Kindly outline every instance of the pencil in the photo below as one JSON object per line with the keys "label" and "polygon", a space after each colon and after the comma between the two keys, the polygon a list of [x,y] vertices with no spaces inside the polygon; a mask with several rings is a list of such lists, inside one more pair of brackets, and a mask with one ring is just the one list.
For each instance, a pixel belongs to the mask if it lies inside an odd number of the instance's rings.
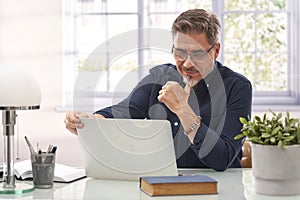
{"label": "pencil", "polygon": [[51,153],[51,152],[53,145],[51,144],[48,146],[47,153]]}
{"label": "pencil", "polygon": [[33,147],[27,137],[25,135],[25,140],[30,150],[31,154],[34,154],[35,152]]}

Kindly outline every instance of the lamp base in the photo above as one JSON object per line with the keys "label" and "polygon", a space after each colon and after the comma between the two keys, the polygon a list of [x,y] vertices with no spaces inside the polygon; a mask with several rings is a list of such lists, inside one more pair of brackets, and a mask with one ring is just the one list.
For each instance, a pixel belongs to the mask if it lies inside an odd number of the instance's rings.
{"label": "lamp base", "polygon": [[20,195],[26,193],[28,193],[34,191],[34,186],[29,184],[23,183],[16,183],[15,186],[15,188],[6,188],[2,186],[4,185],[0,186],[0,195],[3,194],[13,194]]}

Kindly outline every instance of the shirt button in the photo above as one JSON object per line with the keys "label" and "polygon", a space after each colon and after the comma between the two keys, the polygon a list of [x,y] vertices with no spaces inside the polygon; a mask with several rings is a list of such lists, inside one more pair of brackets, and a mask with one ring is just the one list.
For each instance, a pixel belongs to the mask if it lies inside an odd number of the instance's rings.
{"label": "shirt button", "polygon": [[207,89],[209,86],[209,84],[207,84]]}
{"label": "shirt button", "polygon": [[178,126],[178,122],[174,122],[174,126]]}

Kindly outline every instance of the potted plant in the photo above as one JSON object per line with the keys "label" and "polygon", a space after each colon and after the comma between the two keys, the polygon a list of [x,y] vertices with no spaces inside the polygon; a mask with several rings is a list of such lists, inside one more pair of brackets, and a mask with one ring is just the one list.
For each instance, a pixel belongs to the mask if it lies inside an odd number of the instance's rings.
{"label": "potted plant", "polygon": [[300,153],[300,126],[299,119],[294,118],[290,118],[290,114],[287,110],[285,117],[282,113],[276,113],[270,110],[272,116],[270,119],[265,112],[262,118],[255,116],[251,122],[251,119],[240,118],[240,122],[244,125],[240,133],[234,139],[239,139],[244,138],[252,143],[252,162],[253,174],[255,178],[255,189],[257,194],[274,195],[295,195],[300,194],[300,161],[299,157]]}

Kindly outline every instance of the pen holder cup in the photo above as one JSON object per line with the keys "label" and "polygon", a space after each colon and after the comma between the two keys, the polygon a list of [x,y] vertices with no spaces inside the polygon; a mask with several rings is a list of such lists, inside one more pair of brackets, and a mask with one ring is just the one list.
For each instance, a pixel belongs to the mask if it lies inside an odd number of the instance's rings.
{"label": "pen holder cup", "polygon": [[55,153],[43,153],[39,154],[35,153],[36,154],[31,154],[32,172],[33,177],[33,181],[35,188],[39,188],[44,189],[53,187],[54,176],[55,162]]}

